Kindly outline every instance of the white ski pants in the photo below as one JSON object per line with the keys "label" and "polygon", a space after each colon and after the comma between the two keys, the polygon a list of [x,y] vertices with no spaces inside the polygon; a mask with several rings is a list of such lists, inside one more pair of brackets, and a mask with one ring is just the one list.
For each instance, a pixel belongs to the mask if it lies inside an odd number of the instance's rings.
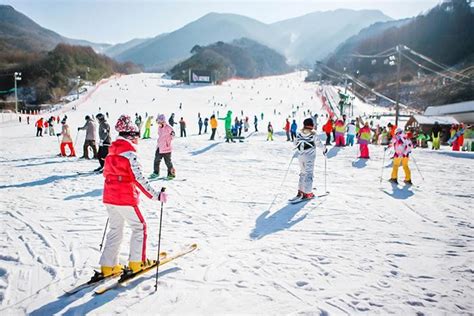
{"label": "white ski pants", "polygon": [[304,193],[308,193],[312,192],[313,182],[314,164],[315,162],[316,152],[314,148],[308,149],[303,151],[299,151],[298,157],[300,168],[299,181],[299,185],[298,189]]}
{"label": "white ski pants", "polygon": [[129,261],[146,261],[146,246],[147,232],[145,220],[137,206],[122,206],[107,204],[105,204],[109,215],[109,232],[107,233],[106,242],[100,260],[100,266],[114,266],[118,264],[118,257],[123,236],[124,221],[126,221],[131,228],[132,231],[130,245]]}

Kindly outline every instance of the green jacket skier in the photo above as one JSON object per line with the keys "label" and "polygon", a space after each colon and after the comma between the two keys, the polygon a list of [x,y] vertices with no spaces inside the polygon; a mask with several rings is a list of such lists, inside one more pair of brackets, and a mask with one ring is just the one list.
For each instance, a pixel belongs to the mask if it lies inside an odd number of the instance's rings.
{"label": "green jacket skier", "polygon": [[225,128],[226,138],[226,142],[236,142],[233,140],[233,136],[231,131],[232,127],[232,111],[230,110],[229,109],[225,118],[219,118],[219,120],[224,120],[225,122]]}

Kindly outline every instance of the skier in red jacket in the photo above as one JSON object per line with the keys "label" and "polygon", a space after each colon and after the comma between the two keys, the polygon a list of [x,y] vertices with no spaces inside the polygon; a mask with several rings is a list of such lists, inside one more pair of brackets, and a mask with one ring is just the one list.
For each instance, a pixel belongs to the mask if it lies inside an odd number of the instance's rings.
{"label": "skier in red jacket", "polygon": [[124,221],[132,228],[128,269],[135,273],[150,264],[146,256],[146,249],[147,229],[145,221],[138,206],[139,202],[139,191],[143,192],[149,199],[166,202],[167,197],[165,193],[156,191],[149,183],[142,173],[135,146],[140,136],[137,126],[132,122],[130,116],[121,115],[114,128],[119,132],[119,136],[110,146],[103,173],[105,179],[103,196],[103,200],[109,215],[109,231],[107,235],[107,240],[100,260],[102,276],[107,276],[120,273],[122,268],[118,260],[118,256],[123,236]]}

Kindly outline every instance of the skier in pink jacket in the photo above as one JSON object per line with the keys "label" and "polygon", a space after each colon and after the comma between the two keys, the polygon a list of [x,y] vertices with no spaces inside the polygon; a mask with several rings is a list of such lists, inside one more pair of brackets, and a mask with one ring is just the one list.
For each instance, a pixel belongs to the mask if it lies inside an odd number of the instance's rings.
{"label": "skier in pink jacket", "polygon": [[150,175],[149,179],[155,179],[159,177],[161,159],[163,158],[168,169],[167,174],[167,179],[171,180],[176,177],[175,171],[171,159],[172,145],[171,145],[173,138],[175,134],[173,128],[167,123],[166,118],[164,114],[159,114],[156,121],[158,124],[158,140],[157,147],[155,155],[154,164],[154,172]]}

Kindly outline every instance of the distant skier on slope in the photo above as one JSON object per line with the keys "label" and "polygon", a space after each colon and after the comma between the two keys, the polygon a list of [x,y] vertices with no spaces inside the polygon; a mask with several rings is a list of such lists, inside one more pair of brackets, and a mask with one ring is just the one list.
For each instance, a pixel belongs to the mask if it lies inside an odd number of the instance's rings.
{"label": "distant skier on slope", "polygon": [[89,156],[89,150],[88,152],[89,147],[91,147],[93,151],[93,159],[97,159],[96,137],[96,125],[88,114],[85,118],[86,122],[83,127],[79,127],[78,130],[86,130],[86,134],[85,141],[83,147],[83,156],[80,158],[90,159]]}
{"label": "distant skier on slope", "polygon": [[356,133],[356,129],[355,122],[354,120],[350,120],[352,121],[347,125],[346,130],[347,130],[346,141],[346,145],[349,146],[353,146],[354,144],[354,140]]}
{"label": "distant skier on slope", "polygon": [[57,134],[58,137],[62,135],[62,138],[60,146],[61,156],[65,157],[66,155],[66,146],[68,146],[70,151],[70,153],[69,157],[74,157],[76,156],[75,151],[73,145],[72,138],[70,133],[70,129],[66,121],[66,117],[61,121],[62,127],[61,133]]}
{"label": "distant skier on slope", "polygon": [[369,148],[368,146],[370,142],[371,136],[371,131],[368,122],[365,122],[363,127],[359,130],[359,140],[360,154],[359,158],[366,159],[370,159],[369,152]]}
{"label": "distant skier on slope", "polygon": [[288,117],[285,122],[285,124],[284,129],[286,134],[287,140],[288,141],[290,141],[290,132],[291,128],[290,123],[288,119]]}
{"label": "distant skier on slope", "polygon": [[225,122],[225,128],[226,138],[226,142],[235,142],[233,138],[233,135],[231,130],[232,128],[232,111],[230,110],[229,109],[225,118],[219,118],[219,120],[224,120]]}
{"label": "distant skier on slope", "polygon": [[211,131],[211,133],[210,140],[214,140],[217,128],[218,123],[216,118],[214,114],[213,114],[210,119]]}
{"label": "distant skier on slope", "polygon": [[155,153],[154,164],[154,172],[150,175],[149,179],[155,179],[159,177],[160,169],[160,165],[161,159],[164,159],[165,163],[167,167],[167,178],[171,180],[176,177],[176,172],[174,168],[171,160],[172,146],[172,141],[175,134],[172,127],[166,123],[166,119],[164,114],[159,114],[157,118],[158,130],[158,135],[157,148]]}
{"label": "distant skier on slope", "polygon": [[148,116],[145,125],[145,130],[143,135],[143,139],[149,139],[150,137],[151,128],[152,124],[153,116]]}
{"label": "distant skier on slope", "polygon": [[434,125],[432,129],[431,137],[432,139],[432,149],[435,150],[439,150],[440,148],[440,140],[442,129],[438,122],[439,121],[435,121]]}
{"label": "distant skier on slope", "polygon": [[343,120],[344,119],[339,119],[335,122],[334,126],[335,132],[335,137],[336,147],[341,147],[345,146],[345,140],[344,136],[346,128],[345,124]]}
{"label": "distant skier on slope", "polygon": [[407,138],[405,134],[401,128],[397,128],[396,132],[389,145],[385,149],[385,150],[390,147],[394,147],[394,152],[393,165],[391,177],[389,181],[396,184],[399,182],[397,181],[398,175],[398,169],[401,163],[405,173],[405,178],[404,182],[409,185],[413,184],[412,183],[411,178],[411,173],[410,169],[408,165],[409,160],[409,156],[413,148],[412,142]]}
{"label": "distant skier on slope", "polygon": [[326,146],[322,144],[314,129],[314,122],[312,118],[306,118],[303,122],[303,127],[299,133],[297,134],[295,143],[300,167],[298,190],[297,195],[289,201],[295,202],[301,200],[310,199],[314,197],[314,194],[312,193],[313,183],[314,166],[316,155],[316,146],[323,149],[323,154],[326,155],[327,151]]}
{"label": "distant skier on slope", "polygon": [[97,113],[96,117],[99,122],[99,145],[98,154],[97,154],[100,166],[93,171],[97,172],[101,172],[104,167],[106,156],[108,155],[109,147],[111,145],[110,128],[110,124],[106,121],[105,116],[101,113]]}
{"label": "distant skier on slope", "polygon": [[297,125],[296,120],[293,120],[290,129],[291,127],[291,141],[294,142],[296,138],[297,132]]}
{"label": "distant skier on slope", "polygon": [[37,127],[36,137],[43,136],[42,134],[43,130],[44,124],[43,118],[39,118],[35,124],[36,129]]}
{"label": "distant skier on slope", "polygon": [[137,126],[133,123],[129,115],[121,115],[114,128],[120,134],[110,147],[109,155],[107,156],[103,174],[105,179],[104,186],[103,201],[109,214],[109,230],[104,248],[100,260],[101,270],[100,275],[107,276],[121,272],[123,267],[119,263],[118,257],[123,236],[123,225],[126,221],[132,229],[128,269],[135,273],[147,266],[151,261],[146,258],[146,245],[147,231],[145,221],[138,206],[139,200],[139,190],[152,200],[166,202],[167,198],[166,193],[155,191],[143,175],[136,151],[136,145],[140,136]]}
{"label": "distant skier on slope", "polygon": [[272,125],[271,122],[269,122],[267,128],[268,133],[267,137],[267,141],[274,141],[273,136],[273,134],[274,130]]}

